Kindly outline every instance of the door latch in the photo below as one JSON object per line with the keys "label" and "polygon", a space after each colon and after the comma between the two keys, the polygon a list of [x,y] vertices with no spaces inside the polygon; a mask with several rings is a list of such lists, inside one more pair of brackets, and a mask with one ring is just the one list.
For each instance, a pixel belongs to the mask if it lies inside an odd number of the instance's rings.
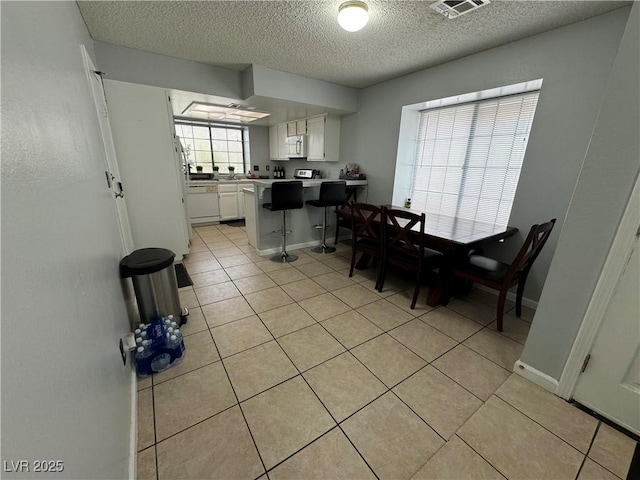
{"label": "door latch", "polygon": [[117,184],[119,191],[114,193],[117,199],[118,198],[123,198],[124,196],[124,194],[122,182],[117,182]]}

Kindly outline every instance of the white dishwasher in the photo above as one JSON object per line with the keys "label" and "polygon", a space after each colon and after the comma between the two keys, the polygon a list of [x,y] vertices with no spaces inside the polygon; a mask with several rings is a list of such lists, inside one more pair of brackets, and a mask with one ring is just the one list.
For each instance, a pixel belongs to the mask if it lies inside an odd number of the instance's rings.
{"label": "white dishwasher", "polygon": [[191,225],[195,225],[211,223],[218,223],[220,220],[220,214],[218,194],[218,184],[214,185],[202,185],[198,186],[190,185],[188,188],[188,205],[189,217]]}

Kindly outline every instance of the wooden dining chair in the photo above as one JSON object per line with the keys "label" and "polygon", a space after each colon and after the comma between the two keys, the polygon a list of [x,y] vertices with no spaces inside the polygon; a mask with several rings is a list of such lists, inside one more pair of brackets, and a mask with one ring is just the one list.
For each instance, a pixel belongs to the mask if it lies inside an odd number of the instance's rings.
{"label": "wooden dining chair", "polygon": [[352,251],[349,277],[352,277],[356,261],[356,257],[358,252],[373,258],[377,265],[376,280],[375,288],[378,289],[382,265],[382,259],[383,251],[381,219],[382,219],[382,208],[371,204],[363,203],[353,203],[350,207],[350,211],[352,235]]}
{"label": "wooden dining chair", "polygon": [[527,277],[533,264],[549,237],[556,221],[555,217],[546,223],[533,225],[521,248],[512,263],[504,263],[482,255],[472,254],[466,258],[465,263],[454,268],[454,275],[486,286],[499,291],[497,310],[497,331],[503,331],[503,317],[507,294],[510,288],[517,284],[516,305],[516,316],[520,317],[522,309],[522,298]]}
{"label": "wooden dining chair", "polygon": [[425,214],[411,213],[405,210],[383,208],[383,264],[378,287],[378,291],[382,291],[388,268],[392,265],[415,273],[415,283],[414,292],[410,309],[414,309],[422,282],[424,274],[440,266],[444,256],[439,252],[424,247]]}
{"label": "wooden dining chair", "polygon": [[336,208],[336,229],[334,245],[337,245],[339,237],[339,231],[341,227],[350,229],[351,227],[350,209],[352,204],[356,202],[356,191],[355,187],[348,187],[346,190],[346,196],[342,204]]}

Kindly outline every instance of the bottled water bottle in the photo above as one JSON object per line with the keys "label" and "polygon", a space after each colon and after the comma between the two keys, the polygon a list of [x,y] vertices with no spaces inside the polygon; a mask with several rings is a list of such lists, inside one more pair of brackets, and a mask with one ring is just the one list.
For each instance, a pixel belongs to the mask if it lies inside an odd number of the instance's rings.
{"label": "bottled water bottle", "polygon": [[139,376],[144,377],[151,375],[153,372],[149,363],[150,358],[152,354],[150,350],[147,345],[143,345],[138,347],[136,353],[136,357],[137,372]]}

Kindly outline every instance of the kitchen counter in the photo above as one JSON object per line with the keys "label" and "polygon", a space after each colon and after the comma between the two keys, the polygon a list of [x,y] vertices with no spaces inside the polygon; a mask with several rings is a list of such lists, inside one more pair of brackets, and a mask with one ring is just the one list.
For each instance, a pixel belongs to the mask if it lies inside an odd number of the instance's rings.
{"label": "kitchen counter", "polygon": [[[276,182],[291,181],[296,179],[264,179],[262,180],[253,180],[257,193],[257,197],[261,200],[264,196],[264,189],[270,189],[272,184]],[[303,178],[303,188],[308,188],[319,187],[323,182],[330,181],[336,181],[339,179],[314,179],[304,180]],[[367,180],[345,180],[348,187],[356,187],[358,186],[363,187],[367,185]]]}
{"label": "kitchen counter", "polygon": [[[274,182],[290,181],[294,179],[253,179],[252,183],[255,190],[243,189],[246,196],[246,228],[249,239],[249,243],[257,249],[260,255],[267,255],[277,253],[280,248],[281,236],[272,232],[281,229],[281,212],[264,209],[263,204],[271,201],[271,187]],[[300,209],[294,209],[287,212],[287,226],[293,230],[287,237],[288,251],[318,245],[321,239],[321,231],[314,226],[322,222],[323,209],[305,205]],[[332,179],[316,179],[314,180],[303,180],[304,201],[318,198],[321,184]],[[347,187],[355,187],[359,190],[367,186],[367,180],[346,180]],[[331,238],[335,231],[335,213],[328,215],[328,237]]]}
{"label": "kitchen counter", "polygon": [[252,183],[258,179],[241,178],[243,179],[230,180],[226,179],[216,180],[191,180],[187,182],[187,187],[194,186],[207,186],[223,184]]}

